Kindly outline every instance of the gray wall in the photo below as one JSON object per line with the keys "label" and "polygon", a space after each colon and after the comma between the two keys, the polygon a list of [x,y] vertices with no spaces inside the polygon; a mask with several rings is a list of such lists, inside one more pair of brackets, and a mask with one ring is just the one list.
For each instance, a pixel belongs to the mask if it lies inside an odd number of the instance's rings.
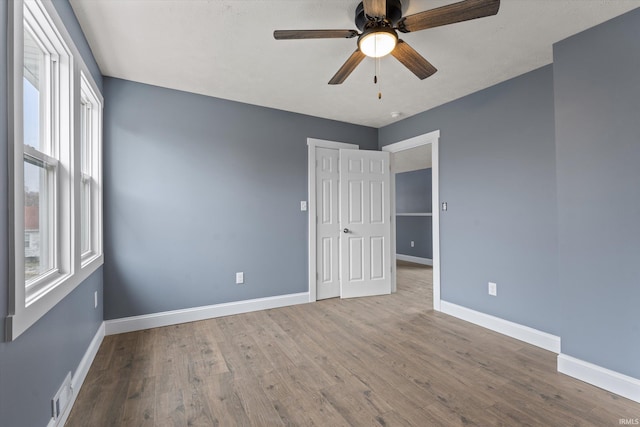
{"label": "gray wall", "polygon": [[[307,291],[307,212],[300,212],[300,200],[307,200],[307,137],[357,143],[363,148],[377,149],[377,129],[358,126],[110,78],[104,78],[105,98],[105,318],[108,319]],[[245,285],[235,285],[235,272],[245,273]]]}
{"label": "gray wall", "polygon": [[[432,217],[401,216],[396,217],[396,253],[399,254],[412,256],[429,259],[433,258],[432,233]],[[414,247],[411,247],[411,241],[414,241]]]}
{"label": "gray wall", "polygon": [[561,332],[563,353],[567,354],[640,379],[640,270],[637,265],[640,256],[640,8],[625,15],[556,44],[554,48],[554,64],[559,232],[559,275],[561,287],[562,317]]}
{"label": "gray wall", "polygon": [[[432,212],[431,184],[431,168],[395,174],[396,208],[396,213],[428,213]],[[418,217],[396,216],[396,253],[418,257],[432,259],[432,217]],[[410,241],[414,241],[415,246],[411,247]]]}
{"label": "gray wall", "polygon": [[[563,353],[639,379],[640,317],[638,311],[640,272],[638,267],[640,232],[640,120],[640,44],[640,8],[554,45],[554,64],[378,130],[381,146],[440,128],[440,200],[448,202],[449,210],[441,215],[442,295],[445,300],[561,336]],[[486,281],[498,282],[498,298],[486,297]]]}
{"label": "gray wall", "polygon": [[431,168],[413,171],[400,173],[395,174],[396,186],[396,213],[430,213],[432,210],[432,204],[431,195],[432,189]]}
{"label": "gray wall", "polygon": [[[0,342],[0,419],[3,426],[45,426],[51,417],[51,400],[63,381],[68,372],[74,373],[102,321],[103,315],[101,303],[94,310],[94,291],[98,292],[100,301],[102,301],[102,268],[100,268],[54,308],[13,342]],[[3,319],[6,314],[6,303],[2,307]]]}
{"label": "gray wall", "polygon": [[[379,141],[381,146],[440,129],[440,199],[448,202],[449,211],[441,213],[441,293],[444,300],[551,333],[559,333],[559,321],[557,305],[557,229],[555,167],[553,73],[551,65],[542,68],[391,125],[379,129]],[[487,292],[488,281],[498,282],[498,297],[490,297]]]}
{"label": "gray wall", "polygon": [[[0,342],[0,425],[15,427],[45,426],[51,417],[50,401],[68,372],[76,368],[102,321],[102,304],[94,310],[93,301],[94,291],[98,291],[102,302],[102,269],[99,269],[45,316],[13,342]],[[0,195],[0,242],[7,242],[8,179],[7,160],[7,97],[6,88],[7,2],[0,2]],[[87,46],[79,26],[66,0],[56,0],[55,5],[68,29],[81,50],[85,61],[94,69],[98,69],[90,52],[81,45]],[[4,341],[5,319],[7,314],[8,264],[7,243],[0,244],[0,317],[1,321],[0,338]],[[101,78],[99,74],[94,76],[101,85]]]}

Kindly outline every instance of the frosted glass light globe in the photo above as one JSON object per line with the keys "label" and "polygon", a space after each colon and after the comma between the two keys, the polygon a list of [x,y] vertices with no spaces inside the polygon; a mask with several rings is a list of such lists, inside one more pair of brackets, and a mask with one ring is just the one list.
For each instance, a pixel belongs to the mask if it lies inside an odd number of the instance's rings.
{"label": "frosted glass light globe", "polygon": [[361,52],[370,57],[377,58],[382,57],[390,53],[395,47],[397,43],[397,37],[394,31],[389,29],[378,29],[371,32],[363,34],[358,41],[358,45]]}

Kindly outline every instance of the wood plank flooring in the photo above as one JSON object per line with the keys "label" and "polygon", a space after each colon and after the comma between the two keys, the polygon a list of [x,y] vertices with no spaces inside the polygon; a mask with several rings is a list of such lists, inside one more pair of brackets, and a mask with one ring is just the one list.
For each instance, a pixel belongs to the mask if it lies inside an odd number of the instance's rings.
{"label": "wood plank flooring", "polygon": [[430,268],[402,264],[398,269],[398,292],[394,295],[346,300],[337,299],[105,337],[68,420],[67,426],[487,426],[617,426],[623,418],[640,418],[640,405],[556,372],[556,355],[432,310]]}

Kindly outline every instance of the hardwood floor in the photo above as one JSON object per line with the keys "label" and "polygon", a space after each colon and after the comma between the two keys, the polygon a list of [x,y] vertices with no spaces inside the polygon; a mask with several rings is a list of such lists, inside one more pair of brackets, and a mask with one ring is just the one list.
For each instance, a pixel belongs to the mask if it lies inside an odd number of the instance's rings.
{"label": "hardwood floor", "polygon": [[398,292],[394,295],[346,300],[338,299],[105,337],[66,425],[71,426],[276,426],[280,425],[319,426],[617,426],[622,418],[640,418],[640,405],[556,372],[556,355],[432,310],[430,268],[405,265],[398,267]]}

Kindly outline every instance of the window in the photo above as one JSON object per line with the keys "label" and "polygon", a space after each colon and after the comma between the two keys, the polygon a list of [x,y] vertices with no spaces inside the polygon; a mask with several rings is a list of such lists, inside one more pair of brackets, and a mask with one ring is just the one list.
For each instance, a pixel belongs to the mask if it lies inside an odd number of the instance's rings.
{"label": "window", "polygon": [[38,0],[16,0],[9,3],[13,44],[9,46],[10,122],[10,192],[12,226],[10,236],[10,290],[7,322],[9,339],[14,339],[41,317],[102,264],[101,221],[101,140],[102,98],[73,43],[51,3]]}
{"label": "window", "polygon": [[55,252],[55,195],[55,167],[28,154],[25,149],[24,162],[24,231],[29,234],[29,244],[33,235],[34,241],[38,243],[36,249],[25,245],[25,261],[24,266],[25,284],[28,289],[32,288],[45,277],[56,270]]}
{"label": "window", "polygon": [[100,213],[99,185],[100,169],[99,156],[95,155],[101,151],[100,137],[101,133],[101,101],[89,82],[85,74],[81,72],[80,132],[80,169],[81,173],[80,196],[80,235],[82,259],[84,263],[99,252],[99,244],[100,236],[97,232],[100,225]]}
{"label": "window", "polygon": [[43,10],[34,2],[26,1],[23,8],[22,35],[22,68],[20,73],[22,94],[21,98],[22,112],[21,122],[22,136],[14,135],[15,153],[22,152],[22,165],[14,171],[22,176],[22,197],[15,199],[17,205],[22,204],[22,222],[15,224],[23,227],[25,233],[29,234],[34,243],[22,250],[21,274],[16,275],[16,281],[23,282],[26,306],[38,298],[71,270],[70,265],[61,252],[66,236],[70,229],[62,220],[64,216],[62,200],[69,197],[70,188],[59,179],[62,169],[69,171],[69,146],[63,145],[70,140],[69,124],[72,112],[71,97],[69,93],[72,68],[72,60],[69,49]]}
{"label": "window", "polygon": [[88,157],[90,150],[89,141],[91,140],[89,135],[91,126],[90,117],[91,106],[85,98],[83,91],[83,95],[80,109],[81,113],[81,118],[80,122],[81,128],[80,138],[81,150],[81,184],[80,193],[81,215],[81,251],[83,258],[91,253],[91,186],[90,163]]}
{"label": "window", "polygon": [[57,125],[53,116],[59,114],[55,107],[55,95],[59,83],[57,79],[59,72],[57,59],[59,55],[56,47],[47,40],[45,35],[34,29],[34,17],[26,11],[23,32],[24,41],[22,82],[23,88],[23,152],[24,194],[23,200],[24,212],[24,230],[38,242],[37,248],[25,247],[24,256],[24,276],[26,289],[28,294],[36,293],[57,270],[56,247],[57,234],[56,213],[56,181],[58,162],[54,154],[58,152],[55,139]]}

